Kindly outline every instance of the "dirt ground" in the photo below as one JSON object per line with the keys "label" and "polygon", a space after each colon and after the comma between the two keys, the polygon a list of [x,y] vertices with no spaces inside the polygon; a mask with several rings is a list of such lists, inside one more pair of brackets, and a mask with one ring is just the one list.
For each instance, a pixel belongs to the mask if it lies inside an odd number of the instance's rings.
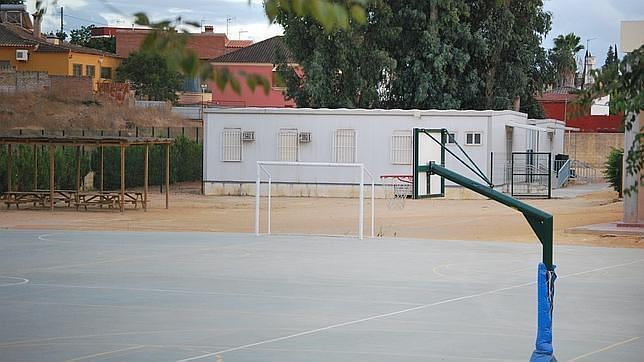
{"label": "dirt ground", "polygon": [[[156,187],[151,190],[151,204],[148,211],[128,209],[123,213],[108,209],[95,209],[76,211],[72,208],[58,208],[53,212],[42,209],[0,209],[0,228],[24,229],[107,230],[144,231],[183,231],[254,232],[255,197],[219,197],[199,195],[197,184],[175,186],[170,196],[170,209],[164,209],[165,198]],[[538,242],[528,224],[519,212],[489,200],[457,200],[432,199],[428,200],[406,200],[404,209],[388,209],[386,200],[376,200],[375,232],[378,236],[451,240],[479,240],[521,242]],[[614,247],[644,247],[644,238],[636,236],[592,235],[569,234],[564,232],[566,228],[619,220],[622,215],[622,203],[616,199],[616,193],[605,190],[572,199],[530,200],[526,201],[555,215],[555,244],[579,244]],[[272,198],[272,233],[297,234],[357,235],[358,200],[338,198]],[[370,202],[365,202],[365,236],[370,235]],[[266,200],[262,199],[261,214],[262,232],[266,232]]]}

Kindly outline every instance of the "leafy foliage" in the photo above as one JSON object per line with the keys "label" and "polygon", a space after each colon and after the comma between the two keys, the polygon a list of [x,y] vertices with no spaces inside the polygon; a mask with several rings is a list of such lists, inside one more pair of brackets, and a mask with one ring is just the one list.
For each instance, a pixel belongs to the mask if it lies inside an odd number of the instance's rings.
{"label": "leafy foliage", "polygon": [[[595,82],[592,86],[584,91],[578,101],[582,106],[590,107],[592,100],[610,94],[610,101],[616,112],[624,112],[624,126],[627,131],[632,130],[635,123],[635,117],[644,110],[644,45],[625,56],[621,61],[619,59],[601,69],[592,72]],[[644,183],[644,146],[644,126],[639,126],[633,143],[626,153],[626,171],[631,175],[640,174],[640,183]],[[638,185],[634,184],[624,190],[627,194],[636,189]]]}
{"label": "leafy foliage", "polygon": [[[171,183],[177,182],[201,180],[202,174],[202,145],[185,137],[181,136],[176,139],[171,148],[170,159],[171,168],[170,179]],[[14,147],[13,156],[13,178],[12,182],[14,191],[27,191],[33,189],[33,147],[21,145]],[[76,147],[55,147],[55,184],[57,189],[76,189]],[[144,147],[135,146],[126,148],[126,187],[138,187],[143,185],[144,157]],[[120,151],[118,147],[104,147],[104,190],[116,190],[120,188]],[[160,185],[164,182],[165,172],[165,153],[164,146],[151,146],[149,157],[149,185]],[[94,182],[94,189],[100,188],[100,180],[98,176],[100,153],[100,149],[96,148],[85,152],[81,153],[81,175],[85,175],[92,170],[97,172]],[[49,189],[49,155],[48,147],[37,146],[36,150],[38,158],[38,188]],[[6,191],[7,183],[7,147],[0,147],[0,193]]]}
{"label": "leafy foliage", "polygon": [[623,177],[622,173],[623,165],[623,149],[619,149],[613,148],[608,156],[607,160],[604,164],[605,168],[603,171],[604,176],[608,182],[619,195],[620,199],[622,196],[622,189]]}
{"label": "leafy foliage", "polygon": [[78,29],[71,30],[70,35],[70,43],[82,46],[101,50],[112,53],[116,53],[116,39],[113,37],[106,37],[94,38],[91,36],[91,32],[95,27],[93,24],[88,26],[82,26]]}
{"label": "leafy foliage", "polygon": [[[31,146],[19,145],[14,147],[13,156],[13,178],[12,182],[14,191],[27,191],[33,189],[34,176],[33,157],[33,149]],[[73,147],[56,147],[55,153],[55,184],[57,189],[75,189],[76,185],[75,179],[76,171],[76,149]],[[38,161],[37,180],[37,188],[49,188],[49,147],[37,146],[36,149]],[[7,147],[0,147],[0,154],[0,192],[6,191],[8,174],[6,166],[7,164]],[[81,156],[81,172],[84,176],[89,170],[89,159],[86,154]]]}
{"label": "leafy foliage", "polygon": [[293,75],[287,81],[287,95],[302,107],[433,108],[512,109],[520,98],[529,99],[533,93],[542,90],[548,79],[544,74],[547,67],[546,51],[541,47],[542,37],[550,30],[550,15],[543,11],[542,0],[514,1],[488,1],[470,2],[462,0],[418,1],[373,0],[367,3],[367,17],[365,23],[349,21],[348,27],[330,31],[312,17],[295,14],[287,9],[281,9],[275,20],[285,28],[284,40],[305,74],[300,78]]}
{"label": "leafy foliage", "polygon": [[166,100],[175,101],[177,98],[176,93],[182,83],[182,78],[180,74],[172,70],[164,58],[160,54],[145,52],[133,52],[117,69],[117,79],[121,81],[129,81],[138,96],[144,97],[150,100],[154,100],[161,101]]}
{"label": "leafy foliage", "polygon": [[[170,183],[178,182],[202,180],[202,145],[185,137],[181,136],[176,139],[171,148],[170,157]],[[143,186],[144,178],[144,147],[127,147],[126,152],[125,172],[126,176],[125,182],[127,187],[136,187]],[[120,189],[120,150],[116,147],[105,147],[104,152],[104,182],[103,186],[105,190],[115,190]],[[164,146],[156,145],[150,147],[149,156],[149,185],[163,185],[165,178],[165,151]],[[92,153],[92,170],[99,170],[100,151],[96,149]],[[100,189],[100,177],[94,177],[94,189]]]}
{"label": "leafy foliage", "polygon": [[603,67],[607,67],[619,60],[618,57],[617,53],[614,51],[612,45],[610,45],[608,50],[607,53],[605,63]]}
{"label": "leafy foliage", "polygon": [[584,48],[584,46],[580,44],[581,38],[573,33],[569,33],[564,35],[560,35],[554,38],[554,48],[549,52],[549,57],[557,77],[556,80],[555,85],[559,87],[565,86],[567,85],[574,86],[574,80],[577,68],[576,58],[576,54]]}

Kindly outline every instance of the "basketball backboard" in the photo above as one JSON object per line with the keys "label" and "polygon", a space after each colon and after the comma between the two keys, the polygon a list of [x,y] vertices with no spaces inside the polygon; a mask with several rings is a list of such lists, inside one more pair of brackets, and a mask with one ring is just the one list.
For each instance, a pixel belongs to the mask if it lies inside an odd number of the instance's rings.
{"label": "basketball backboard", "polygon": [[432,129],[414,128],[413,133],[413,198],[443,197],[445,186],[444,178],[440,176],[428,174],[430,162],[445,166],[445,151],[444,146],[447,140],[447,131],[444,129]]}

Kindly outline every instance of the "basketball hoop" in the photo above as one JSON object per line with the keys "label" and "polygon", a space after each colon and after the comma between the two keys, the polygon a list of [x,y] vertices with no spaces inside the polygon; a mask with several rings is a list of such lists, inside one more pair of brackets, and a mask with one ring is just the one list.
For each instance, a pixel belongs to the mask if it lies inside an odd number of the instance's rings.
{"label": "basketball hoop", "polygon": [[388,209],[403,209],[405,204],[405,200],[413,195],[413,175],[382,175],[380,177],[384,190],[385,198],[387,201],[387,205]]}

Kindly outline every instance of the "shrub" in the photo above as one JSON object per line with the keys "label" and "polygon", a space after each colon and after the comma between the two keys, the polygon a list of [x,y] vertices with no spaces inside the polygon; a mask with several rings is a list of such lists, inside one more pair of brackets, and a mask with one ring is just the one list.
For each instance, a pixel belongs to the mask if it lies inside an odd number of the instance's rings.
{"label": "shrub", "polygon": [[[194,181],[201,180],[202,174],[202,158],[203,146],[197,142],[180,135],[172,145],[170,155],[171,161],[170,182]],[[18,145],[13,147],[13,178],[12,183],[14,191],[25,191],[33,189],[33,146]],[[55,189],[76,189],[76,147],[56,147],[55,156]],[[126,149],[126,187],[139,187],[143,185],[144,159],[144,146],[131,146]],[[120,190],[120,147],[104,147],[104,190]],[[164,182],[165,174],[165,146],[150,146],[149,161],[149,185],[159,185]],[[92,170],[97,171],[94,179],[94,189],[100,189],[99,169],[100,153],[100,148],[88,148],[81,155],[81,173],[82,177]],[[36,146],[38,162],[38,179],[37,188],[42,189],[49,189],[49,152],[47,146]],[[7,185],[7,147],[3,145],[0,149],[0,193],[6,191]]]}
{"label": "shrub", "polygon": [[623,181],[622,179],[623,161],[623,149],[619,149],[613,148],[610,153],[604,165],[605,167],[603,173],[605,177],[614,190],[618,192],[620,199],[623,195],[622,185]]}

